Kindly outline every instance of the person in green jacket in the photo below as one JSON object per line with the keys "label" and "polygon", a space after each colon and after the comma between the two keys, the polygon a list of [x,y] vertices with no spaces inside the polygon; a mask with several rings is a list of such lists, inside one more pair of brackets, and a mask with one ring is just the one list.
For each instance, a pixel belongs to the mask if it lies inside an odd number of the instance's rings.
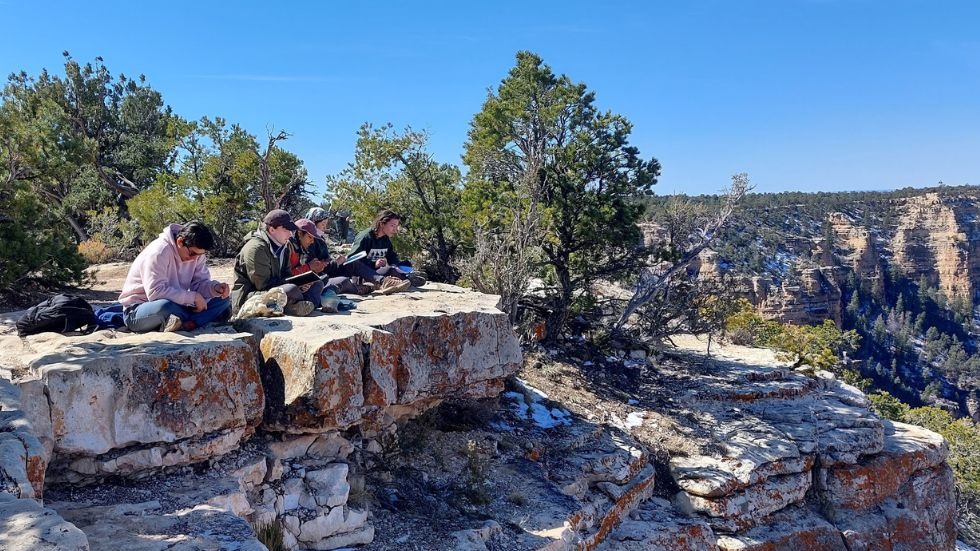
{"label": "person in green jacket", "polygon": [[239,252],[236,261],[234,271],[236,277],[232,290],[232,309],[235,314],[253,293],[267,291],[275,287],[281,287],[288,297],[284,313],[288,315],[299,316],[309,315],[315,306],[308,293],[319,293],[322,289],[314,289],[312,284],[301,286],[285,283],[284,279],[290,276],[289,263],[289,241],[297,227],[286,210],[277,209],[268,213],[264,218],[260,229],[252,234]]}
{"label": "person in green jacket", "polygon": [[[408,282],[408,286],[413,285],[417,287],[425,285],[425,279],[412,271],[411,262],[400,260],[391,241],[391,237],[395,236],[400,229],[401,215],[387,208],[379,212],[371,228],[361,232],[355,237],[349,256],[363,251],[367,254],[360,262],[373,270],[378,276],[389,277]],[[400,267],[406,269],[409,273],[402,271]]]}

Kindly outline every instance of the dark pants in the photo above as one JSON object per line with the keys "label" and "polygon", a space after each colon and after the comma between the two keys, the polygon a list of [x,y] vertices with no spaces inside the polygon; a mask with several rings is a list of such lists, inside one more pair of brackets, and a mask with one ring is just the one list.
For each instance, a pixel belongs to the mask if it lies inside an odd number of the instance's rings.
{"label": "dark pants", "polygon": [[196,329],[221,318],[230,312],[231,300],[214,297],[207,302],[207,309],[197,313],[191,308],[178,304],[166,299],[161,299],[139,304],[124,311],[124,322],[127,328],[136,333],[142,333],[158,330],[171,315],[175,315],[185,322],[192,322]]}
{"label": "dark pants", "polygon": [[360,261],[356,261],[352,263],[338,268],[329,275],[340,275],[353,278],[358,277],[365,281],[377,284],[381,282],[385,277],[391,276],[400,279],[406,279],[406,275],[398,270],[393,266],[385,266],[379,269],[375,269]]}
{"label": "dark pants", "polygon": [[284,284],[281,287],[286,294],[288,299],[287,304],[292,304],[303,300],[307,300],[313,303],[314,307],[318,310],[321,306],[321,297],[324,287],[322,282],[316,280],[305,292],[300,290],[299,286],[292,284]]}

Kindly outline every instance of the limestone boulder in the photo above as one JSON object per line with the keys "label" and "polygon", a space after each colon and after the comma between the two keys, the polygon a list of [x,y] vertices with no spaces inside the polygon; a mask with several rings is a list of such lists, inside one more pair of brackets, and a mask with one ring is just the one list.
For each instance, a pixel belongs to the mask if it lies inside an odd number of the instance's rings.
{"label": "limestone boulder", "polygon": [[840,532],[829,522],[814,512],[802,507],[793,507],[777,513],[766,519],[764,524],[735,535],[724,535],[719,537],[717,543],[720,551],[778,551],[796,549],[804,549],[808,551],[848,551]]}
{"label": "limestone boulder", "polygon": [[191,334],[173,333],[136,334],[105,332],[84,336],[65,336],[49,333],[26,338],[23,363],[15,382],[34,405],[30,420],[39,430],[41,440],[48,443],[61,469],[53,469],[70,481],[80,477],[134,473],[155,467],[195,462],[228,452],[253,432],[263,416],[264,393],[250,335],[236,333],[227,328]]}
{"label": "limestone boulder", "polygon": [[880,504],[865,511],[839,517],[835,524],[842,534],[849,551],[909,551],[927,549],[945,550],[954,548],[956,541],[956,499],[952,469],[944,463],[938,466],[918,471],[893,495],[884,500]]}
{"label": "limestone boulder", "polygon": [[705,515],[714,529],[722,534],[748,530],[770,515],[803,500],[812,485],[811,471],[815,463],[827,466],[852,464],[860,458],[877,453],[883,448],[884,430],[882,422],[868,411],[867,401],[854,389],[833,380],[807,377],[787,369],[731,364],[718,371],[700,375],[701,385],[688,391],[700,421],[707,433],[698,453],[674,456],[670,461],[671,475],[683,491],[675,500],[683,509]]}
{"label": "limestone boulder", "polygon": [[770,477],[760,483],[718,498],[706,498],[681,492],[677,496],[680,508],[700,513],[707,516],[712,527],[718,532],[731,533],[749,528],[756,525],[766,517],[791,505],[802,501],[811,485],[811,477],[809,473],[798,473]]}
{"label": "limestone boulder", "polygon": [[266,426],[273,430],[297,433],[324,432],[347,428],[366,420],[387,423],[402,416],[413,415],[448,397],[486,397],[502,392],[502,380],[517,370],[521,361],[521,350],[506,315],[496,308],[497,298],[447,285],[431,284],[411,292],[369,297],[357,301],[357,309],[344,314],[317,314],[304,318],[249,319],[237,323],[238,329],[254,334],[263,363],[262,375],[267,391]]}
{"label": "limestone boulder", "polygon": [[0,492],[6,492],[18,498],[27,498],[42,499],[45,474],[51,451],[46,450],[35,434],[35,430],[23,409],[20,390],[7,379],[0,378]]}
{"label": "limestone boulder", "polygon": [[956,529],[955,487],[951,469],[945,461],[948,451],[945,441],[938,435],[920,427],[885,421],[885,445],[880,453],[863,459],[857,464],[835,466],[818,470],[817,486],[825,515],[833,521],[841,532],[850,550],[899,549],[951,549],[955,543]]}
{"label": "limestone boulder", "polygon": [[670,503],[662,499],[654,498],[645,503],[632,517],[623,521],[611,532],[605,542],[598,546],[599,551],[644,551],[654,549],[669,549],[679,551],[717,551],[717,537],[703,519],[685,516],[673,508]]}
{"label": "limestone boulder", "polygon": [[943,464],[948,454],[948,446],[941,436],[921,427],[894,422],[885,421],[885,443],[881,453],[869,457],[856,464],[819,469],[817,480],[822,500],[827,506],[827,511],[832,517],[847,516],[853,511],[864,510],[879,504],[889,497],[896,495],[915,473]]}

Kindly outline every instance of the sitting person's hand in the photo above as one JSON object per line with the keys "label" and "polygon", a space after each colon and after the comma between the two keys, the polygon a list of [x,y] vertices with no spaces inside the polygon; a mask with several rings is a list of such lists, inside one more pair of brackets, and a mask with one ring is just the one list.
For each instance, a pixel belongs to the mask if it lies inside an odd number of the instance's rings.
{"label": "sitting person's hand", "polygon": [[204,298],[200,293],[195,293],[194,302],[194,306],[193,308],[195,312],[201,312],[207,310],[207,302]]}
{"label": "sitting person's hand", "polygon": [[212,294],[217,297],[222,298],[228,298],[230,295],[230,287],[227,283],[219,282],[214,282],[212,289]]}
{"label": "sitting person's hand", "polygon": [[346,255],[340,254],[339,254],[334,258],[334,262],[337,266],[341,266],[346,262],[347,258]]}
{"label": "sitting person's hand", "polygon": [[299,287],[299,290],[304,293],[309,290],[313,284],[312,282],[303,285]]}
{"label": "sitting person's hand", "polygon": [[383,257],[378,259],[375,263],[375,268],[378,269],[387,266],[387,262],[386,258]]}
{"label": "sitting person's hand", "polygon": [[308,265],[311,270],[316,273],[322,272],[326,266],[325,262],[319,259],[314,259],[309,262]]}

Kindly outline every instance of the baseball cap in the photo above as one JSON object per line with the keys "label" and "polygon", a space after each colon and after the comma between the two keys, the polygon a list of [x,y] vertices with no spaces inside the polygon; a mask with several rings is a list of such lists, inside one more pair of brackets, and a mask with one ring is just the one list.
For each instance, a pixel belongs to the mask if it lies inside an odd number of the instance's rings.
{"label": "baseball cap", "polygon": [[276,209],[271,211],[264,217],[263,222],[268,226],[272,227],[281,226],[293,231],[297,230],[297,225],[292,221],[291,217],[287,211],[280,209]]}

